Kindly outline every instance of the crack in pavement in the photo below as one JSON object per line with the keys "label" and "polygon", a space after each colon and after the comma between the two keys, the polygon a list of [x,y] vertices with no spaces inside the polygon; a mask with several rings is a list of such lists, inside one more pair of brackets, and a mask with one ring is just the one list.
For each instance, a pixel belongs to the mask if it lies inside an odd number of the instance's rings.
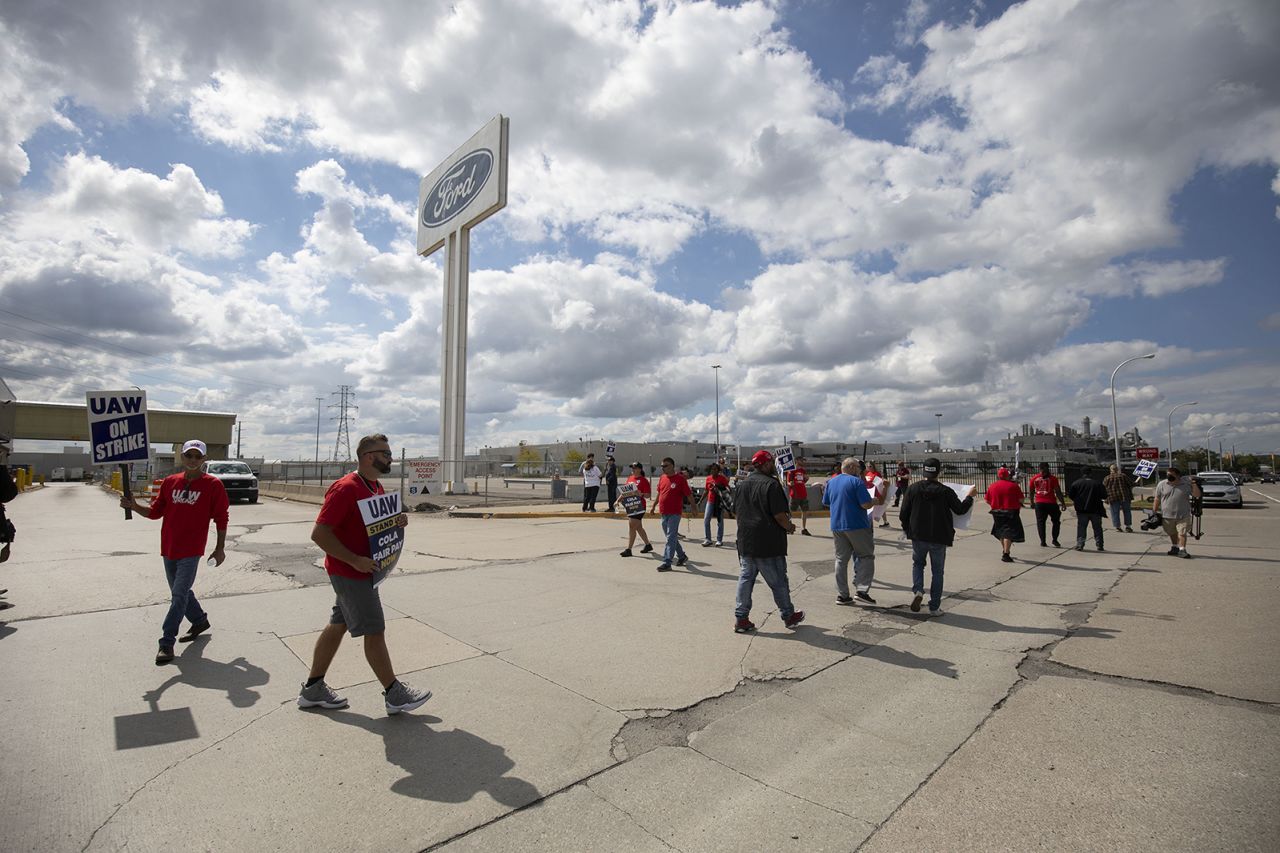
{"label": "crack in pavement", "polygon": [[293,700],[287,700],[276,707],[261,714],[204,747],[190,754],[180,758],[160,770],[134,790],[123,802],[119,803],[103,821],[93,831],[81,849],[81,853],[85,853],[92,845],[97,835],[126,807],[139,795],[164,775],[211,749],[218,747],[241,732],[276,713],[293,702]]}
{"label": "crack in pavement", "polygon": [[[951,758],[975,738],[1016,693],[1035,681],[1042,672],[1028,662],[1037,658],[1046,661],[1058,644],[1068,639],[1086,624],[1099,605],[1150,552],[1149,547],[1129,565],[1121,568],[1117,577],[1090,602],[1074,605],[1063,606],[1063,617],[1067,624],[1067,630],[1064,636],[1052,640],[1042,646],[1020,653],[1020,660],[1016,667],[1018,677],[993,705],[990,710],[966,737],[939,762],[893,810],[856,849],[860,849],[874,839],[881,829],[885,826],[921,792],[934,776],[938,774]],[[1028,569],[991,586],[993,588],[1025,573]]]}
{"label": "crack in pavement", "polygon": [[1050,660],[1047,654],[1037,650],[1036,654],[1029,654],[1027,659],[1019,666],[1020,672],[1025,668],[1028,681],[1034,681],[1043,675],[1051,675],[1060,677],[1103,682],[1140,689],[1148,689],[1166,694],[1198,698],[1215,704],[1245,708],[1267,714],[1280,715],[1280,704],[1219,693],[1208,689],[1153,679],[1111,674]]}
{"label": "crack in pavement", "polygon": [[681,848],[676,847],[647,828],[638,818],[591,786],[589,781],[582,785],[594,796],[602,802],[625,816],[630,822],[647,835],[656,840],[668,849],[681,852]]}
{"label": "crack in pavement", "polygon": [[870,822],[825,804],[814,801],[787,790],[779,788],[706,754],[692,746],[687,746],[691,751],[724,768],[763,787],[799,801],[804,802],[821,809],[845,817],[863,824],[870,828],[876,826]]}

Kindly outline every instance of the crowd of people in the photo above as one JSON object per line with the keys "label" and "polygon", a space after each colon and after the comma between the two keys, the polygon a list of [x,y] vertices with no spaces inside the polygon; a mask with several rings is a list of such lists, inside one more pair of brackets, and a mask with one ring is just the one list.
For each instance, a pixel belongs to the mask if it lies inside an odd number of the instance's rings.
{"label": "crowd of people", "polygon": [[[955,542],[954,518],[969,514],[978,495],[977,486],[955,488],[940,482],[940,461],[934,457],[923,462],[921,479],[913,483],[911,469],[902,461],[889,479],[871,462],[850,457],[835,466],[822,488],[821,506],[829,511],[834,553],[837,604],[877,604],[870,591],[876,574],[874,528],[891,526],[886,516],[891,497],[905,535],[912,544],[912,612],[919,612],[927,594],[929,615],[939,615],[947,549]],[[747,476],[728,477],[721,463],[709,465],[703,491],[704,548],[723,546],[725,514],[737,520],[740,573],[735,609],[735,632],[750,632],[751,589],[757,576],[765,578],[785,624],[797,625],[804,615],[793,610],[786,588],[786,535],[808,535],[810,477],[801,458],[780,476],[773,455],[761,449],[752,457]],[[1109,514],[1114,531],[1131,533],[1134,478],[1114,465],[1101,481],[1088,469],[1075,479],[1066,493],[1046,462],[1027,484],[1041,547],[1060,547],[1061,517],[1069,498],[1076,514],[1076,550],[1083,551],[1090,531],[1097,551],[1104,551],[1104,520]],[[647,513],[661,515],[665,544],[658,571],[669,571],[688,562],[678,530],[687,503],[696,508],[689,470],[664,457],[656,501]],[[999,541],[1001,561],[1014,563],[1013,546],[1027,539],[1020,513],[1028,498],[1009,467],[1001,467],[983,495],[992,517],[991,535]],[[1192,497],[1199,494],[1197,485],[1173,468],[1156,490],[1155,510],[1163,513],[1162,525],[1171,540],[1170,554],[1185,556]],[[641,463],[636,462],[623,490],[632,493],[627,547],[620,555],[629,558],[637,535],[645,542],[642,554],[653,550],[642,523],[652,490]],[[595,476],[590,456],[581,471],[588,490]],[[923,583],[926,563],[932,572],[928,589]],[[853,584],[849,583],[849,563],[853,564]]]}
{"label": "crowd of people", "polygon": [[[942,483],[938,458],[925,459],[919,480],[913,482],[910,468],[900,463],[890,482],[872,463],[844,458],[822,487],[821,505],[829,512],[834,554],[836,604],[875,605],[875,527],[890,526],[885,516],[891,496],[906,540],[911,542],[911,611],[940,615],[947,549],[955,542],[956,520],[971,513],[978,488]],[[360,505],[386,493],[379,479],[391,470],[391,449],[386,435],[372,434],[358,441],[358,469],[329,485],[310,537],[324,554],[324,566],[335,596],[327,623],[315,643],[310,670],[296,701],[300,708],[341,709],[348,702],[325,682],[325,675],[346,635],[363,638],[364,656],[383,690],[386,712],[391,715],[421,707],[432,695],[397,678],[384,637],[386,625],[378,587],[389,571],[388,563],[374,559],[370,531]],[[726,515],[735,518],[739,569],[734,606],[734,632],[752,633],[753,588],[758,577],[768,586],[784,626],[795,629],[806,617],[791,601],[787,562],[789,535],[808,535],[809,476],[802,458],[780,477],[774,455],[761,449],[751,457],[749,469],[730,479],[722,463],[710,464],[703,485],[703,547],[723,547]],[[164,479],[157,495],[147,505],[128,495],[119,504],[141,517],[161,521],[160,551],[170,594],[155,658],[157,666],[173,662],[175,643],[189,643],[212,629],[209,616],[193,590],[212,524],[217,540],[207,557],[214,567],[224,562],[229,501],[221,481],[203,471],[207,447],[194,438],[183,445],[180,471]],[[637,537],[642,541],[641,555],[656,550],[643,525],[646,515],[659,515],[664,542],[658,572],[668,572],[689,562],[678,531],[687,507],[696,506],[690,471],[666,456],[654,489],[641,462],[631,463],[629,477],[620,485],[617,461],[609,454],[602,470],[590,454],[580,469],[584,484],[583,512],[594,512],[601,484],[607,487],[608,512],[620,508],[628,520],[627,546],[620,555],[631,558]],[[1040,546],[1058,546],[1062,512],[1069,497],[1077,515],[1075,550],[1083,550],[1091,529],[1097,551],[1104,551],[1103,520],[1109,512],[1114,531],[1132,532],[1133,478],[1113,466],[1101,482],[1087,470],[1065,491],[1046,463],[1028,483]],[[1019,512],[1027,499],[1010,469],[1002,466],[985,494],[1002,561],[1013,562],[1012,547],[1026,540]],[[1154,508],[1171,543],[1169,554],[1185,557],[1197,484],[1173,468],[1155,490]],[[2,508],[18,491],[0,466],[0,532],[5,533],[0,562],[9,558],[13,529]],[[396,505],[395,525],[408,523]],[[924,579],[926,564],[931,572],[927,588]],[[184,619],[189,630],[178,636]]]}

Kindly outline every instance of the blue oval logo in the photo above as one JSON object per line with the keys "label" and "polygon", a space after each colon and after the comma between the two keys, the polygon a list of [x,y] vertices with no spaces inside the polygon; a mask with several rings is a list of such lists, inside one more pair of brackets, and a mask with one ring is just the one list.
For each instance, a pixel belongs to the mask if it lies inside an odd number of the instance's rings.
{"label": "blue oval logo", "polygon": [[421,215],[422,224],[426,227],[434,227],[444,224],[461,212],[481,191],[493,171],[494,155],[489,149],[479,149],[469,153],[454,164],[429,192],[423,204]]}

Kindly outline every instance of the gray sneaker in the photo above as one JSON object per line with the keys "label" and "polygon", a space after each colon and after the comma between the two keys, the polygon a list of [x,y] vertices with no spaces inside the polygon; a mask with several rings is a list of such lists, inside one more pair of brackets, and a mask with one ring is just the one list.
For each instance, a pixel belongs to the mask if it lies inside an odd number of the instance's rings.
{"label": "gray sneaker", "polygon": [[386,712],[390,715],[416,709],[428,701],[432,696],[432,692],[428,690],[418,690],[398,679],[389,690],[384,692]]}
{"label": "gray sneaker", "polygon": [[298,708],[306,708],[319,707],[325,709],[342,709],[348,707],[348,700],[336,693],[323,679],[309,686],[304,683],[297,700]]}

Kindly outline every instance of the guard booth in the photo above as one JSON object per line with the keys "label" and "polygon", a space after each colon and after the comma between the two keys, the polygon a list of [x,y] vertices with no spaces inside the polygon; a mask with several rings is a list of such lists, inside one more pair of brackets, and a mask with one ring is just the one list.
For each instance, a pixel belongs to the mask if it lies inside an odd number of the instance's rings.
{"label": "guard booth", "polygon": [[568,488],[568,481],[558,477],[551,479],[551,498],[553,503],[563,502],[567,500]]}

